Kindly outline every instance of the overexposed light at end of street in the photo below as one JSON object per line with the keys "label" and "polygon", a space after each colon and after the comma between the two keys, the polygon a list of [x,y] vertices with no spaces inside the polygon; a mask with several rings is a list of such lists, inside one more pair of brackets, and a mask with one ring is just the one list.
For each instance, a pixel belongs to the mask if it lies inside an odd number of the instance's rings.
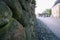
{"label": "overexposed light at end of street", "polygon": [[52,7],[56,0],[36,0],[36,4],[35,13],[37,14],[38,13],[42,13],[44,10]]}

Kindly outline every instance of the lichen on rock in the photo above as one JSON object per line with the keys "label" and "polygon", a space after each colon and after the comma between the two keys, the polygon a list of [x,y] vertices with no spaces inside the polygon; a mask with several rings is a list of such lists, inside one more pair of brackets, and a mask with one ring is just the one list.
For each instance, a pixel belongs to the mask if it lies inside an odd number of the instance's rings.
{"label": "lichen on rock", "polygon": [[[1,27],[0,30],[0,40],[36,40],[35,37],[35,30],[34,32],[35,28],[35,20],[36,18],[34,13],[35,11],[35,0],[0,0],[0,21],[1,19],[5,20],[0,22],[0,27]],[[6,22],[6,23],[5,24],[5,22]],[[1,25],[2,25],[3,26],[1,26]]]}
{"label": "lichen on rock", "polygon": [[23,26],[16,20],[12,18],[11,18],[8,24],[6,25],[1,29],[0,30],[0,40],[26,40],[26,36]]}
{"label": "lichen on rock", "polygon": [[4,25],[9,22],[9,21],[12,16],[12,12],[8,6],[3,2],[0,2],[0,27]]}

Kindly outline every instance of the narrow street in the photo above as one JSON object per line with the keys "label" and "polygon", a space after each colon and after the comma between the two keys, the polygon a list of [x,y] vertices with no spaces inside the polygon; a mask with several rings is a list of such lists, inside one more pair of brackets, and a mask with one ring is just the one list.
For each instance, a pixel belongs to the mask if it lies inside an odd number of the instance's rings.
{"label": "narrow street", "polygon": [[37,32],[36,33],[38,37],[37,36],[37,40],[60,40],[60,25],[59,27],[60,23],[60,19],[48,18],[44,18],[38,17],[37,20],[37,25],[36,30]]}
{"label": "narrow street", "polygon": [[52,18],[46,17],[48,18],[43,18],[39,17],[38,19],[40,19],[43,23],[44,21],[45,26],[46,24],[47,26],[54,34],[60,38],[60,19],[58,18]]}

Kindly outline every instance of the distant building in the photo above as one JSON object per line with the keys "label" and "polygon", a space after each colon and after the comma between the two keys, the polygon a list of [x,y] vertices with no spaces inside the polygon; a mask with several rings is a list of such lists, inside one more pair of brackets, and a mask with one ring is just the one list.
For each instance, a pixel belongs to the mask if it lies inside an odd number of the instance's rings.
{"label": "distant building", "polygon": [[52,15],[51,16],[56,18],[60,18],[60,0],[56,0],[56,1],[52,8]]}
{"label": "distant building", "polygon": [[55,4],[52,6],[58,5],[56,4],[60,3],[60,0],[56,0]]}

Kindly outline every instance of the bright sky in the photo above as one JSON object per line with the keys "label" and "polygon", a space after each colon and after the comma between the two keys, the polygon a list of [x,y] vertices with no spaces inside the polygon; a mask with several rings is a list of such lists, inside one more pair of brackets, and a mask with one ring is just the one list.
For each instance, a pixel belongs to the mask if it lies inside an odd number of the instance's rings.
{"label": "bright sky", "polygon": [[42,13],[44,10],[52,7],[56,0],[36,0],[36,4],[35,13]]}

